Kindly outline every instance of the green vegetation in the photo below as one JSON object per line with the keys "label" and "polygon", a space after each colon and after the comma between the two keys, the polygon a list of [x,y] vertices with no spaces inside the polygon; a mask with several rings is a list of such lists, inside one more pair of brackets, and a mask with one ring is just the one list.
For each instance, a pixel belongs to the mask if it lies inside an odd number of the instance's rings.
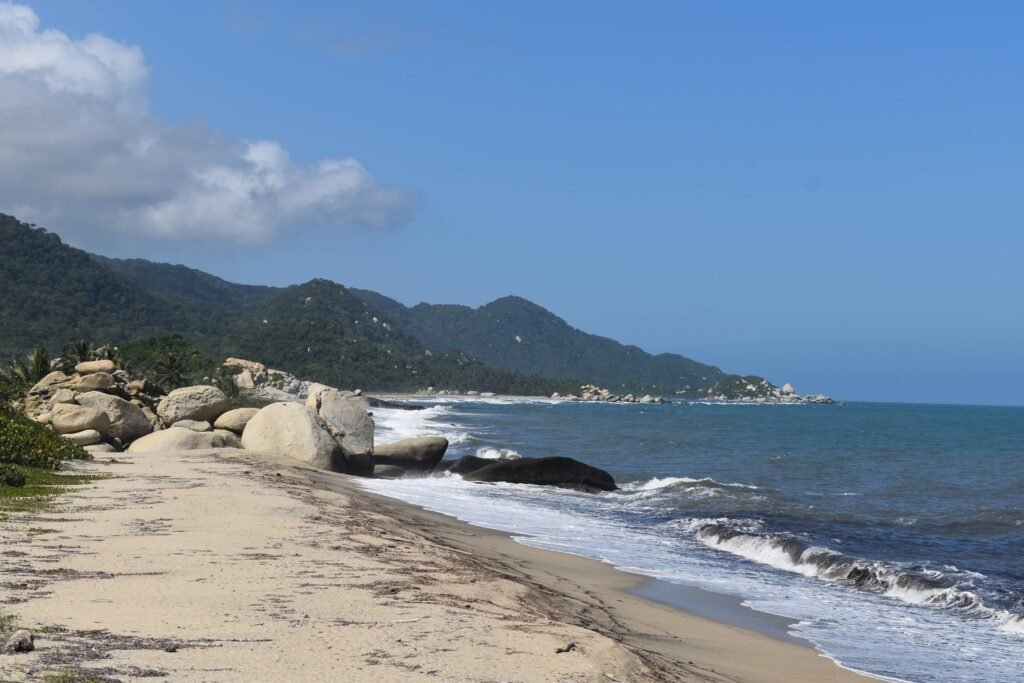
{"label": "green vegetation", "polygon": [[0,486],[14,487],[19,488],[25,486],[26,480],[26,475],[24,470],[19,466],[7,463],[0,464]]}
{"label": "green vegetation", "polygon": [[86,459],[90,456],[85,450],[68,440],[61,437],[44,425],[38,423],[6,407],[0,407],[0,463],[9,463],[52,470],[58,468],[62,460]]}

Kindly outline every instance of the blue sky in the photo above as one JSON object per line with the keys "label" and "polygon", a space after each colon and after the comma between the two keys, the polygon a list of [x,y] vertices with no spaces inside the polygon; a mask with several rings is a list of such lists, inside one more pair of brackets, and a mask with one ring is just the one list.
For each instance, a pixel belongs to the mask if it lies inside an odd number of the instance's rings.
{"label": "blue sky", "polygon": [[159,222],[147,233],[78,225],[67,211],[44,223],[74,243],[104,254],[180,262],[241,282],[284,285],[319,277],[377,290],[405,302],[481,304],[511,292],[538,302],[583,329],[659,352],[668,351],[845,399],[1024,404],[1024,324],[1021,255],[1024,250],[1023,6],[1016,3],[645,3],[301,3],[59,2],[31,3],[42,25],[80,41],[91,32],[139,49],[149,74],[130,91],[163,130],[194,131],[235,141],[273,140],[290,155],[296,182],[306,182],[320,160],[355,158],[369,174],[358,181],[396,193],[352,200],[342,216],[319,205],[285,210],[278,201],[258,240],[213,226],[179,234]]}

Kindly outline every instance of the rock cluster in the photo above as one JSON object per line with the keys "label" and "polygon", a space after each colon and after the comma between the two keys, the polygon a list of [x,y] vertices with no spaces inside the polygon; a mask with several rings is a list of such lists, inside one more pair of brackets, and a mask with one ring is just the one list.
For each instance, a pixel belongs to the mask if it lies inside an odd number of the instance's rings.
{"label": "rock cluster", "polygon": [[81,362],[70,376],[60,371],[51,372],[31,388],[15,406],[36,421],[50,425],[53,429],[91,452],[106,452],[117,450],[162,426],[157,410],[160,401],[158,392],[150,388],[144,380],[134,380],[124,371],[116,370],[114,364],[108,360]]}
{"label": "rock cluster", "polygon": [[302,380],[287,372],[270,368],[260,362],[236,358],[227,358],[223,366],[235,372],[234,379],[236,386],[247,395],[266,400],[279,401],[286,401],[307,397],[312,386],[322,386],[310,381]]}
{"label": "rock cluster", "polygon": [[730,393],[723,393],[715,390],[717,385],[713,385],[706,390],[708,400],[727,402],[804,404],[833,404],[834,400],[823,394],[806,395],[804,396],[797,394],[793,386],[787,382],[781,388],[764,379],[759,379],[740,387],[740,394]]}
{"label": "rock cluster", "polygon": [[605,388],[602,388],[592,384],[585,384],[580,387],[580,392],[578,396],[574,396],[562,397],[556,394],[551,398],[564,398],[590,402],[629,403],[662,404],[665,400],[661,397],[655,397],[648,394],[638,397],[631,393],[623,395],[618,395]]}

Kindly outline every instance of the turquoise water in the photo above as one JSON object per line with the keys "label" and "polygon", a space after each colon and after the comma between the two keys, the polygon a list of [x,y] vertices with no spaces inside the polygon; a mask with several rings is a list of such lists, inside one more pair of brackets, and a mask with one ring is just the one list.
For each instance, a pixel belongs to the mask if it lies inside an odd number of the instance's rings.
{"label": "turquoise water", "polygon": [[479,524],[523,534],[528,543],[598,558],[628,570],[678,583],[738,596],[753,608],[796,619],[793,631],[849,667],[902,681],[1024,681],[1024,408],[850,404],[811,406],[680,404],[654,406],[495,401],[438,403],[425,411],[378,411],[379,441],[438,432],[452,440],[450,455],[478,454],[493,457],[568,455],[606,469],[615,476],[622,490],[597,496],[527,486],[470,484],[456,477],[370,482],[367,487]]}

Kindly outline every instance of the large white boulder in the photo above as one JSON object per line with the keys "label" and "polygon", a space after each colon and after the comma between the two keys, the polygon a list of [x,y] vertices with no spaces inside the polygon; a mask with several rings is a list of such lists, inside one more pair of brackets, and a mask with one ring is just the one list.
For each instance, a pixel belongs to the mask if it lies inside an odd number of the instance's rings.
{"label": "large white boulder", "polygon": [[60,434],[68,434],[92,429],[105,434],[110,426],[110,419],[106,413],[96,408],[65,403],[55,405],[50,423],[56,432]]}
{"label": "large white boulder", "polygon": [[373,472],[374,422],[358,399],[354,400],[341,392],[334,390],[326,390],[319,393],[319,417],[327,429],[340,445],[346,460],[348,473],[361,476],[371,476]]}
{"label": "large white boulder", "polygon": [[209,432],[198,432],[187,429],[170,428],[152,433],[135,440],[126,451],[130,453],[147,453],[165,451],[195,450],[219,448],[240,448],[241,444],[237,436],[231,432],[224,430],[216,430]]}
{"label": "large white boulder", "polygon": [[237,408],[226,412],[215,420],[214,427],[218,429],[225,429],[233,432],[239,434],[243,433],[245,427],[249,420],[259,412],[259,408]]}
{"label": "large white boulder", "polygon": [[82,405],[101,410],[106,413],[110,421],[110,425],[107,434],[118,439],[124,444],[128,443],[153,431],[152,427],[143,410],[137,405],[116,396],[97,391],[77,395],[78,402]]}
{"label": "large white boulder", "polygon": [[212,386],[198,385],[174,390],[165,397],[158,406],[157,413],[164,423],[169,425],[178,421],[188,419],[192,420],[214,422],[216,418],[230,409],[230,401],[221,390]]}
{"label": "large white boulder", "polygon": [[315,413],[301,404],[289,402],[280,402],[264,407],[247,422],[240,442],[246,450],[284,456],[307,463],[319,469],[346,472],[345,460],[339,445],[323,427]]}

